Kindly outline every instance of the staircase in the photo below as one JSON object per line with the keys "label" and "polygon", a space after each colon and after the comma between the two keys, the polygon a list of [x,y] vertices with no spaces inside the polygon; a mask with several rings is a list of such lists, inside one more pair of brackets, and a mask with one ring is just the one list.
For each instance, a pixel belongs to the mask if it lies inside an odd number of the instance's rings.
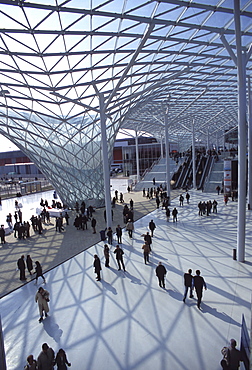
{"label": "staircase", "polygon": [[[136,191],[140,191],[144,188],[148,189],[155,186],[156,187],[160,185],[160,184],[164,185],[166,182],[166,160],[165,158],[161,158],[145,175],[142,180],[138,183],[136,185],[134,190]],[[170,176],[172,177],[173,172],[177,169],[179,165],[176,165],[175,161],[171,158],[170,159]],[[155,178],[155,185],[153,185],[153,178]]]}
{"label": "staircase", "polygon": [[204,192],[216,192],[216,188],[219,184],[220,188],[222,188],[222,184],[224,172],[224,163],[223,159],[219,157],[219,158],[218,162],[214,163],[212,170],[210,174],[209,179],[206,183],[204,187]]}

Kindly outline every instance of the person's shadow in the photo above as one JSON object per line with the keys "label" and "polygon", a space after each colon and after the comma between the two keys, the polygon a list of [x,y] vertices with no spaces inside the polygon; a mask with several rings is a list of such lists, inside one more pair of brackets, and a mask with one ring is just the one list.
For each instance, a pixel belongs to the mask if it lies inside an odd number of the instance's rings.
{"label": "person's shadow", "polygon": [[53,317],[53,316],[49,316],[42,321],[44,328],[48,335],[54,339],[56,343],[57,342],[60,342],[60,339],[63,333],[64,332],[60,329],[58,323],[57,325]]}
{"label": "person's shadow", "polygon": [[201,311],[204,313],[208,313],[215,316],[216,317],[232,325],[235,325],[239,327],[242,325],[240,323],[234,320],[229,316],[226,313],[222,312],[218,312],[216,308],[213,308],[207,305],[203,302],[201,304]]}
{"label": "person's shadow", "polygon": [[103,286],[104,290],[106,290],[110,291],[115,295],[117,295],[117,290],[110,284],[103,280],[101,280],[101,282]]}

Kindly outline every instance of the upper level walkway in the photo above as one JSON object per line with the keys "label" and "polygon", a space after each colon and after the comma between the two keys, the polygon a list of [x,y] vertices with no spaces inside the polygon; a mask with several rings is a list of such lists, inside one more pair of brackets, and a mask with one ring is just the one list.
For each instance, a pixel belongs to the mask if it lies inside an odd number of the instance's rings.
{"label": "upper level walkway", "polygon": [[[221,195],[215,197],[218,202],[218,213],[199,217],[197,205],[200,200],[213,200],[213,195],[191,190],[190,204],[179,207],[178,198],[173,199],[170,209],[178,207],[178,223],[167,222],[164,209],[155,210],[155,201],[145,201],[148,205],[152,203],[152,213],[147,214],[136,221],[133,239],[129,239],[127,233],[123,232],[123,244],[126,272],[118,271],[113,251],[117,241],[111,248],[110,268],[104,267],[103,247],[104,243],[98,242],[86,250],[46,273],[46,288],[50,293],[50,316],[40,324],[38,310],[34,300],[37,289],[33,281],[12,292],[1,299],[1,311],[8,370],[19,370],[23,368],[26,356],[32,352],[36,358],[41,350],[42,343],[46,342],[56,351],[60,348],[65,348],[73,369],[83,370],[108,369],[132,369],[214,370],[220,369],[221,349],[233,337],[240,345],[240,331],[241,315],[245,315],[246,322],[250,326],[252,257],[251,250],[251,212],[247,210],[246,263],[240,263],[232,259],[232,251],[236,246],[236,225],[237,203],[231,201],[225,206]],[[204,293],[201,311],[197,309],[195,297],[183,303],[183,275],[189,268],[200,269],[208,287]],[[45,244],[50,240],[50,244],[37,251],[46,260],[43,248],[51,249],[65,238],[69,238],[69,248],[72,249],[79,240],[77,234],[88,235],[86,231],[70,230],[70,226],[65,233],[59,234],[54,231],[46,231],[42,239]],[[152,251],[149,265],[144,264],[142,249],[143,239],[142,235],[148,230],[148,223],[152,218],[157,226],[154,233]],[[159,287],[154,269],[161,260],[168,271],[165,290]],[[102,264],[102,282],[96,282],[93,267],[93,254],[98,254]],[[142,198],[142,193],[135,193],[130,196]],[[60,253],[60,247],[55,254]]]}

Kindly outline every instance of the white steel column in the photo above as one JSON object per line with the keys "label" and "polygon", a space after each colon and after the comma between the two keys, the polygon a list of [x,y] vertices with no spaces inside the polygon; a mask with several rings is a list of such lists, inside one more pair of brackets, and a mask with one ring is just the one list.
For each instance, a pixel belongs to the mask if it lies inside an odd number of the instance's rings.
{"label": "white steel column", "polygon": [[194,120],[193,118],[192,127],[192,157],[193,173],[193,188],[196,189],[196,171],[195,154],[195,129]]}
{"label": "white steel column", "polygon": [[169,151],[170,153],[169,146],[169,139],[168,120],[168,112],[166,112],[164,113],[165,123],[165,143],[166,161],[166,181],[167,191],[167,195],[170,199],[170,158]]}
{"label": "white steel column", "polygon": [[248,123],[248,202],[250,206],[250,209],[252,209],[252,103],[251,84],[250,77],[248,77],[248,106],[249,110]]}
{"label": "white steel column", "polygon": [[163,159],[164,158],[163,145],[163,137],[162,135],[160,140],[161,148],[161,158]]}
{"label": "white steel column", "polygon": [[136,130],[135,132],[135,138],[136,154],[136,161],[137,177],[137,182],[141,181],[140,180],[140,173],[139,158],[139,154],[138,139],[138,134]]}
{"label": "white steel column", "polygon": [[209,128],[207,128],[207,151],[210,150],[210,141],[209,132]]}
{"label": "white steel column", "polygon": [[110,173],[109,169],[108,150],[107,142],[106,129],[106,117],[104,109],[105,107],[104,101],[104,97],[103,93],[99,93],[100,118],[101,133],[102,145],[103,165],[104,181],[105,201],[106,213],[106,220],[107,228],[112,226],[111,204],[110,182]]}
{"label": "white steel column", "polygon": [[234,0],[234,10],[235,28],[236,38],[237,60],[238,93],[238,213],[237,236],[237,257],[238,261],[243,262],[245,259],[245,227],[246,205],[246,182],[244,181],[246,178],[246,149],[247,145],[246,136],[246,78],[245,59],[242,50],[241,38],[240,19],[240,1]]}

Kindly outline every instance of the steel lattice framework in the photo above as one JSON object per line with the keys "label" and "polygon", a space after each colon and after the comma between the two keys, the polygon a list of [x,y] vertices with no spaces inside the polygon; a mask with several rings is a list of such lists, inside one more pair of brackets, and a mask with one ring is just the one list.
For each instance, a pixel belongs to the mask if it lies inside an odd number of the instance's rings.
{"label": "steel lattice framework", "polygon": [[[29,2],[22,0],[0,0],[0,132],[14,143],[36,163],[58,191],[63,201],[70,204],[83,199],[97,199],[101,205],[104,201],[100,122],[99,92],[104,95],[108,146],[110,157],[116,135],[121,128],[151,133],[157,137],[164,137],[164,114],[168,114],[170,138],[177,138],[188,145],[193,120],[198,140],[207,135],[214,137],[222,136],[223,131],[237,126],[237,69],[235,64],[236,48],[233,1],[202,0],[198,1],[163,0],[116,0],[112,1],[92,0],[37,0]],[[247,58],[246,73],[250,76],[252,65],[251,51],[252,29],[252,1],[240,1],[240,17],[243,55]]]}

